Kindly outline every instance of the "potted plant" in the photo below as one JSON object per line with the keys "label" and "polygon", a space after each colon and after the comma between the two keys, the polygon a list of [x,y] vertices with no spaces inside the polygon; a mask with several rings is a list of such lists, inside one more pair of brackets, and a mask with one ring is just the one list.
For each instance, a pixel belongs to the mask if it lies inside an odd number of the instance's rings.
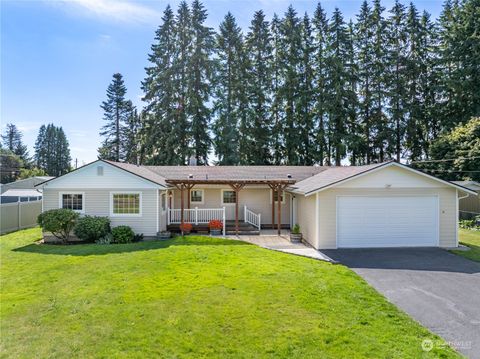
{"label": "potted plant", "polygon": [[295,224],[292,229],[290,233],[290,241],[293,242],[301,242],[302,240],[302,234],[300,231],[300,226],[297,224]]}
{"label": "potted plant", "polygon": [[193,227],[191,223],[185,222],[180,224],[180,230],[185,234],[189,234],[191,232],[192,228]]}
{"label": "potted plant", "polygon": [[169,239],[171,236],[171,232],[169,231],[161,231],[157,233],[157,238],[162,240],[165,239]]}
{"label": "potted plant", "polygon": [[210,220],[209,223],[210,234],[213,235],[221,235],[223,229],[223,225],[222,221],[214,219],[215,220]]}

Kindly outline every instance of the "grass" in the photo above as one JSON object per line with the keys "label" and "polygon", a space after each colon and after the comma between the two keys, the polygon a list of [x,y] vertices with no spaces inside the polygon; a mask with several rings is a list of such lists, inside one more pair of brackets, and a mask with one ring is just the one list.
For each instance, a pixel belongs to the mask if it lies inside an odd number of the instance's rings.
{"label": "grass", "polygon": [[[1,356],[6,358],[27,357],[192,357],[366,358],[450,358],[459,356],[439,338],[401,312],[347,267],[267,250],[241,242],[205,237],[191,237],[166,241],[104,246],[96,245],[39,245],[32,243],[41,237],[40,229],[30,229],[2,236],[0,242],[2,258],[1,275]],[[421,342],[428,338],[438,343],[430,353],[422,351]]]}
{"label": "grass", "polygon": [[470,247],[470,250],[466,251],[452,250],[451,252],[469,259],[475,261],[480,262],[480,231],[469,230],[465,229],[459,229],[459,239],[462,244]]}

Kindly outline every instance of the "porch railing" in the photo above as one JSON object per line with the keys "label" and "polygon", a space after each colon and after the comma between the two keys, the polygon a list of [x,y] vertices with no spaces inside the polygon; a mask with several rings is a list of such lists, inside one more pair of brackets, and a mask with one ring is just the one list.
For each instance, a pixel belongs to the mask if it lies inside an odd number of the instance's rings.
{"label": "porch railing", "polygon": [[257,214],[248,209],[246,205],[244,207],[244,221],[256,227],[260,230],[261,230],[261,213]]}
{"label": "porch railing", "polygon": [[[184,209],[184,222],[186,223],[199,224],[208,223],[212,220],[221,220],[223,224],[223,233],[225,236],[226,222],[225,207],[221,208],[200,208],[196,207],[192,209]],[[181,224],[181,209],[168,209],[168,224]]]}

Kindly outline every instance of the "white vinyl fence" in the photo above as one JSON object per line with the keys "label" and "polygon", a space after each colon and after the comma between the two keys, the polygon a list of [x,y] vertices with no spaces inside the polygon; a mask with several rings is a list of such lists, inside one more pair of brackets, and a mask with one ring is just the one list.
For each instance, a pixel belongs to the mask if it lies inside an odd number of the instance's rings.
{"label": "white vinyl fence", "polygon": [[37,216],[41,213],[42,207],[42,200],[35,200],[37,201],[8,203],[0,204],[0,234],[26,228],[32,227],[37,224]]}

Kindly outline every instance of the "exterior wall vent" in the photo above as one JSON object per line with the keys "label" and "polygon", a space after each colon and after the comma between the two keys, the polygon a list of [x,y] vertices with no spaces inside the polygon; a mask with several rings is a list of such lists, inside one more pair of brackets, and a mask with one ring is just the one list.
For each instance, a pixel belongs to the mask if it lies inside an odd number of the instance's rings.
{"label": "exterior wall vent", "polygon": [[97,166],[97,176],[103,176],[104,172],[103,166]]}

